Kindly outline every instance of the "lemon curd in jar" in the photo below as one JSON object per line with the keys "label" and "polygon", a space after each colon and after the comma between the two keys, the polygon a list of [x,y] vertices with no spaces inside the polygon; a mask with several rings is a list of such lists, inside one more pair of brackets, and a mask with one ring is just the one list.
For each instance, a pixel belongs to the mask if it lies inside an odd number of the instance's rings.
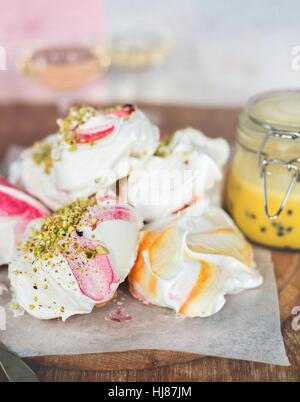
{"label": "lemon curd in jar", "polygon": [[[300,249],[300,186],[298,174],[299,163],[296,159],[300,158],[300,138],[297,133],[300,132],[300,91],[276,91],[250,100],[245,110],[241,113],[238,127],[236,151],[228,177],[226,196],[226,202],[227,208],[236,223],[249,239],[260,244],[282,248]],[[282,204],[289,185],[295,174],[295,180],[286,202],[280,212],[279,208]],[[267,212],[265,208],[265,192],[261,170],[262,163],[265,163]],[[286,162],[292,161],[293,168],[289,169]],[[265,145],[261,142],[266,139]]]}

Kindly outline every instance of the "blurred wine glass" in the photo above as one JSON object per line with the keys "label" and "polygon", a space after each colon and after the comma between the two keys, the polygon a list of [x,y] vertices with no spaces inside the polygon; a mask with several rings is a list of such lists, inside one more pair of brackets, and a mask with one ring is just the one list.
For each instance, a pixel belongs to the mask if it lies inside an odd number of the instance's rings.
{"label": "blurred wine glass", "polygon": [[110,57],[112,69],[125,75],[129,85],[130,81],[134,80],[135,92],[133,102],[139,103],[143,98],[142,89],[143,91],[143,78],[145,73],[154,68],[159,68],[165,62],[171,51],[173,43],[171,33],[164,30],[156,30],[150,31],[146,30],[141,27],[133,29],[127,27],[127,29],[111,34],[107,42],[107,46]]}
{"label": "blurred wine glass", "polygon": [[64,115],[69,106],[71,93],[86,85],[106,72],[110,64],[110,57],[102,46],[92,46],[81,44],[77,45],[51,46],[40,47],[23,52],[18,66],[22,74],[38,82],[49,89],[58,92],[57,103],[59,114]]}
{"label": "blurred wine glass", "polygon": [[117,33],[111,36],[109,43],[109,49],[112,65],[121,69],[132,70],[141,70],[160,65],[165,59],[169,53],[171,48],[171,38],[170,33],[166,32],[137,31],[131,32],[129,29],[128,31]]}

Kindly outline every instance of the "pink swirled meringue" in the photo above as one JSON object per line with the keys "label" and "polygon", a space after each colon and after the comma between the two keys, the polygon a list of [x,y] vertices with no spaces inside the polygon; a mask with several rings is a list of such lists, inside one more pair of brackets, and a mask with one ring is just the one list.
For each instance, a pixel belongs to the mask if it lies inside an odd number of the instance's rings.
{"label": "pink swirled meringue", "polygon": [[34,219],[41,217],[47,214],[48,210],[39,202],[21,189],[13,185],[4,178],[0,176],[0,265],[9,263],[11,259],[14,249],[18,241],[21,237],[28,223]]}
{"label": "pink swirled meringue", "polygon": [[147,160],[143,165],[132,170],[128,179],[124,179],[121,183],[122,196],[127,198],[129,203],[138,209],[146,222],[151,222],[175,213],[196,202],[202,206],[213,191],[220,192],[215,186],[222,181],[222,168],[228,159],[229,147],[226,141],[222,139],[210,139],[195,129],[190,128],[176,132],[168,144],[162,142],[155,155]]}
{"label": "pink swirled meringue", "polygon": [[212,207],[199,216],[183,216],[176,221],[161,229],[146,231],[142,234],[137,260],[129,276],[130,290],[133,296],[147,304],[152,304],[173,309],[179,315],[190,317],[207,317],[216,313],[225,305],[225,294],[235,294],[247,289],[255,288],[261,285],[263,280],[261,276],[255,269],[251,247],[224,211],[216,207]]}
{"label": "pink swirled meringue", "polygon": [[17,250],[9,267],[9,276],[15,301],[23,309],[33,316],[40,319],[47,319],[60,318],[64,321],[72,315],[90,313],[95,305],[100,305],[107,302],[114,297],[119,284],[125,280],[135,260],[137,251],[139,231],[141,224],[139,217],[132,208],[112,198],[101,198],[96,202],[95,197],[91,199],[81,199],[62,209],[47,218],[36,220],[29,226],[21,243]]}
{"label": "pink swirled meringue", "polygon": [[98,111],[90,107],[80,108],[72,108],[66,118],[59,120],[60,129],[58,133],[50,136],[40,143],[24,151],[16,162],[11,166],[10,177],[13,182],[18,182],[53,210],[60,208],[81,197],[87,197],[111,185],[121,178],[126,177],[133,167],[142,163],[155,152],[159,142],[159,129],[151,123],[144,113],[132,105],[126,105],[103,111]]}

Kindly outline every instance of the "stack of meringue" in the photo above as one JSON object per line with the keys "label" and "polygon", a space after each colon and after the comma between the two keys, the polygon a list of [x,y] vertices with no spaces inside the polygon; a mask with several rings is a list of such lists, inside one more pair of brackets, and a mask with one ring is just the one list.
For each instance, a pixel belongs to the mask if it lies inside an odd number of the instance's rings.
{"label": "stack of meringue", "polygon": [[219,311],[225,303],[225,295],[256,287],[262,283],[262,278],[255,269],[251,247],[220,206],[223,171],[229,155],[229,146],[224,139],[209,139],[199,131],[191,128],[178,131],[169,139],[160,141],[160,130],[135,106],[125,105],[99,111],[90,107],[72,108],[66,118],[58,120],[59,130],[21,153],[20,157],[11,165],[9,177],[13,184],[0,179],[0,263],[9,263],[9,276],[16,307],[39,319],[67,318],[73,315],[90,313],[95,306],[101,306],[113,298],[119,285],[128,277],[132,295],[145,303],[171,308],[178,314],[190,317],[207,317]]}

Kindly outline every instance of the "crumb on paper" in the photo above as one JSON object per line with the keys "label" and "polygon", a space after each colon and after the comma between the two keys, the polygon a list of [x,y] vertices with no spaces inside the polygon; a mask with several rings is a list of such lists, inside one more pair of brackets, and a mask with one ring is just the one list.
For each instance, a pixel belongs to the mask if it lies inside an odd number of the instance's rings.
{"label": "crumb on paper", "polygon": [[13,299],[10,304],[10,310],[12,311],[14,318],[17,318],[23,316],[25,314],[25,310],[17,303],[15,299]]}
{"label": "crumb on paper", "polygon": [[2,306],[0,306],[0,331],[6,331],[6,312],[4,307]]}
{"label": "crumb on paper", "polygon": [[175,315],[175,320],[179,321],[183,321],[187,319],[187,318],[189,318],[182,315],[177,315],[179,314]]}
{"label": "crumb on paper", "polygon": [[109,315],[105,317],[105,319],[111,321],[120,323],[120,322],[132,320],[133,318],[130,314],[126,313],[124,308],[116,308],[116,309],[112,311]]}

